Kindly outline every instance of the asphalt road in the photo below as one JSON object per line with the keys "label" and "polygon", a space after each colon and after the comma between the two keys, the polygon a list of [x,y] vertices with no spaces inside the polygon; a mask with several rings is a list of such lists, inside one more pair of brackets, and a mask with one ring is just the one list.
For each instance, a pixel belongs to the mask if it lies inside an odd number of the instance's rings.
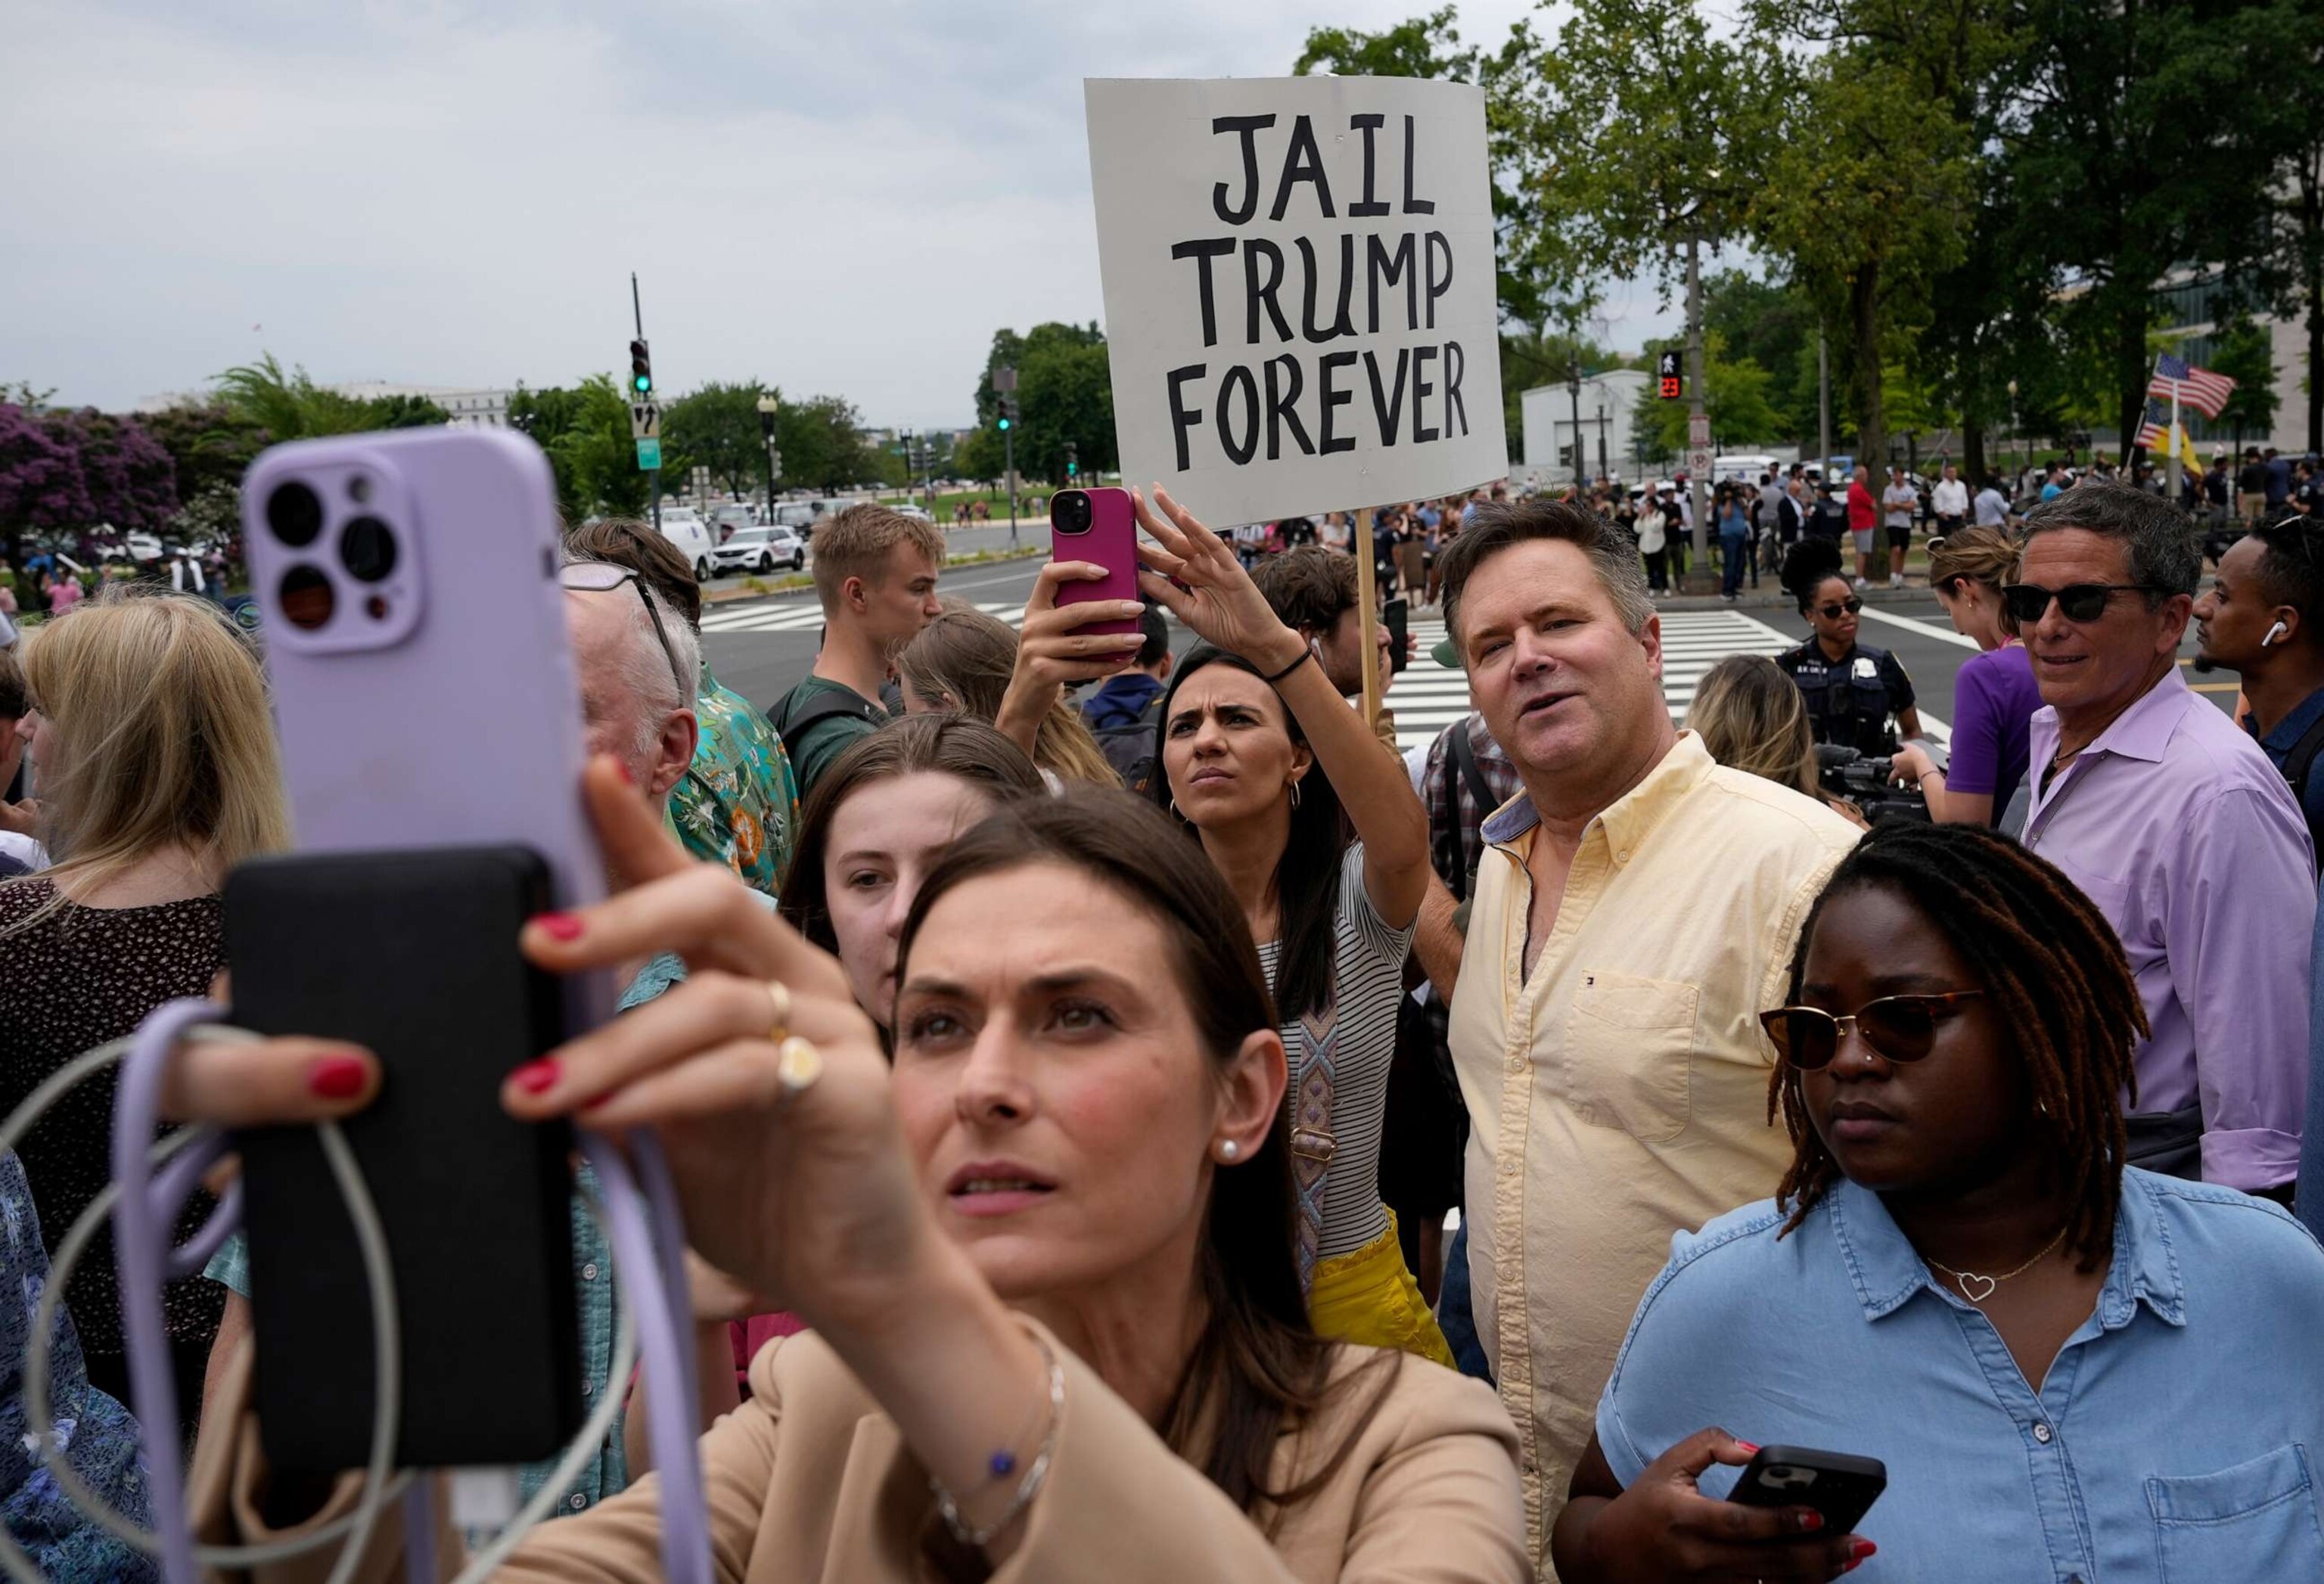
{"label": "asphalt road", "polygon": [[[719,603],[706,608],[705,649],[715,675],[763,710],[771,706],[810,669],[818,643],[821,620],[811,592],[760,600]],[[1860,640],[1895,651],[1914,682],[1921,712],[1932,734],[1947,735],[1954,710],[1954,681],[1961,663],[1977,650],[1954,632],[1932,595],[1867,604]],[[1683,715],[1697,677],[1721,655],[1738,652],[1773,653],[1801,640],[1806,625],[1790,607],[1739,606],[1665,612],[1666,697],[1674,715]],[[1465,678],[1437,668],[1426,654],[1443,630],[1425,612],[1413,621],[1422,650],[1412,669],[1392,679],[1387,699],[1406,745],[1425,741],[1467,708]],[[1029,560],[957,568],[942,577],[939,594],[969,601],[1015,625],[1040,563]],[[2231,676],[2190,676],[2188,680],[2223,710],[2233,707],[2236,687]],[[1192,634],[1174,625],[1174,648],[1181,652],[1193,642]],[[2182,664],[2195,653],[2191,630],[2182,650]]]}

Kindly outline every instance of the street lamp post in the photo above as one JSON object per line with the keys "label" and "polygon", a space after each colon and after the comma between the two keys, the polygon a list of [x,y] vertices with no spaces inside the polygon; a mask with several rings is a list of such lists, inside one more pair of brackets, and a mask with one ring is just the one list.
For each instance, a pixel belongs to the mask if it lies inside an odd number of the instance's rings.
{"label": "street lamp post", "polygon": [[775,491],[777,473],[774,463],[776,441],[776,423],[779,407],[777,398],[770,392],[762,392],[755,404],[761,419],[766,460],[766,520],[771,525],[775,511]]}
{"label": "street lamp post", "polygon": [[1568,382],[1571,405],[1575,498],[1579,502],[1586,493],[1586,450],[1581,435],[1579,405],[1582,380],[1582,368],[1577,351],[1569,360]]}
{"label": "street lamp post", "polygon": [[2013,378],[2006,384],[2011,405],[2012,446],[2011,450],[2013,468],[2015,468],[2022,438],[2018,411],[2018,382]]}

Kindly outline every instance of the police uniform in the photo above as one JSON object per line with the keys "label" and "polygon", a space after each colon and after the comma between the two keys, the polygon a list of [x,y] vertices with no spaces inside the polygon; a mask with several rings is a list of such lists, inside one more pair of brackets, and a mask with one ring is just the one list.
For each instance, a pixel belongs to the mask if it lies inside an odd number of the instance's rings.
{"label": "police uniform", "polygon": [[1858,643],[1838,661],[1831,661],[1813,638],[1775,658],[1777,663],[1801,688],[1815,741],[1854,747],[1869,758],[1893,754],[1896,741],[1887,724],[1889,717],[1914,706],[1914,687],[1901,665],[1889,651]]}

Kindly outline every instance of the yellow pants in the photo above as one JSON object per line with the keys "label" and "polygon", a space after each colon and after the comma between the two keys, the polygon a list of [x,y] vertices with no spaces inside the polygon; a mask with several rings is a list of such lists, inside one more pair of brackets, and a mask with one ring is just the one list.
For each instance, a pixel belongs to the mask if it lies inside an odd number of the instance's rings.
{"label": "yellow pants", "polygon": [[1354,1252],[1317,1261],[1309,1296],[1311,1322],[1318,1334],[1331,1340],[1406,1351],[1452,1368],[1456,1367],[1449,1345],[1402,1257],[1395,1215],[1390,1211],[1388,1229],[1378,1239]]}

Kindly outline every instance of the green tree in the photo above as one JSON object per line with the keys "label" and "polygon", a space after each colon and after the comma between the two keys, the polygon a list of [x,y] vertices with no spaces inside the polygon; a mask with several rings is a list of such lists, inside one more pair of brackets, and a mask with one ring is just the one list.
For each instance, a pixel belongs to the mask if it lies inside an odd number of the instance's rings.
{"label": "green tree", "polygon": [[2233,433],[2239,454],[2244,436],[2271,433],[2280,402],[2276,386],[2270,330],[2245,317],[2224,327],[2214,337],[2211,370],[2236,381],[2236,387],[2211,428],[2214,433],[2223,427]]}
{"label": "green tree", "polygon": [[1004,440],[998,431],[999,395],[991,389],[991,375],[998,368],[1014,366],[1019,375],[1015,457],[1020,475],[1056,481],[1065,477],[1065,445],[1074,443],[1084,472],[1119,469],[1109,355],[1100,326],[1043,322],[1022,335],[1006,328],[996,331],[976,397],[978,434],[964,447],[961,469],[974,477],[998,477],[1003,470]]}
{"label": "green tree", "polygon": [[1533,332],[1520,328],[1503,332],[1499,338],[1505,430],[1509,439],[1511,462],[1554,463],[1555,458],[1529,458],[1523,455],[1522,395],[1526,391],[1546,385],[1567,383],[1577,358],[1584,376],[1621,365],[1621,358],[1589,339],[1557,332]]}
{"label": "green tree", "polygon": [[1809,294],[1787,280],[1762,277],[1731,268],[1710,275],[1703,285],[1705,333],[1720,337],[1732,359],[1757,363],[1769,375],[1767,400],[1778,420],[1774,438],[1812,440],[1818,426],[1815,347],[1818,317]]}
{"label": "green tree", "polygon": [[1544,318],[1579,324],[1601,298],[1609,277],[1644,272],[1671,290],[1681,280],[1690,236],[1708,246],[1746,235],[1752,196],[1764,186],[1766,104],[1774,97],[1761,52],[1745,41],[1716,36],[1691,0],[1579,0],[1535,69],[1504,84],[1515,179],[1533,198],[1532,223],[1504,241],[1504,267],[1537,284]]}
{"label": "green tree", "polygon": [[543,444],[558,476],[561,507],[569,520],[577,522],[591,515],[640,516],[649,509],[648,474],[637,466],[627,399],[610,373],[589,375],[571,391],[570,423]]}
{"label": "green tree", "polygon": [[447,424],[450,420],[450,413],[428,398],[405,393],[374,400],[365,404],[365,427],[379,429],[423,427]]}
{"label": "green tree", "polygon": [[216,378],[216,399],[280,441],[356,432],[374,428],[374,405],[316,384],[301,366],[286,373],[272,354],[267,352],[254,364],[235,366]]}
{"label": "green tree", "polygon": [[229,493],[237,488],[251,461],[273,440],[271,435],[241,410],[216,399],[198,402],[181,402],[142,417],[141,425],[169,453],[175,471],[177,493],[181,502],[190,504],[222,485]]}
{"label": "green tree", "polygon": [[778,444],[784,459],[784,484],[831,492],[881,477],[878,459],[864,437],[859,413],[844,398],[826,395],[784,402],[778,417]]}
{"label": "green tree", "polygon": [[[1751,358],[1729,358],[1724,336],[1706,332],[1704,347],[1706,376],[1705,406],[1711,422],[1715,444],[1720,450],[1772,442],[1782,437],[1783,420],[1768,398],[1774,383],[1769,371]],[[1676,456],[1685,450],[1689,404],[1679,401],[1643,401],[1636,406],[1634,444],[1649,458]],[[1648,356],[1684,345],[1682,338],[1649,344]]]}
{"label": "green tree", "polygon": [[[756,380],[736,383],[709,382],[664,407],[662,423],[665,447],[673,454],[672,469],[704,466],[724,490],[743,497],[763,484],[767,454],[758,402],[767,389]],[[787,474],[793,468],[792,459],[786,450],[783,460]]]}
{"label": "green tree", "polygon": [[2264,260],[2279,164],[2279,128],[2240,109],[2285,91],[2282,39],[2299,35],[2303,0],[2188,0],[2173,5],[2091,5],[2085,0],[2019,0],[2016,45],[1997,65],[1992,87],[2012,201],[2040,218],[2036,256],[2057,290],[2056,315],[2070,353],[2086,361],[2089,380],[2103,396],[2103,421],[2120,431],[2125,458],[2132,449],[2151,370],[2149,336],[2160,325],[2154,286],[2173,270],[2206,265],[2234,281]]}

